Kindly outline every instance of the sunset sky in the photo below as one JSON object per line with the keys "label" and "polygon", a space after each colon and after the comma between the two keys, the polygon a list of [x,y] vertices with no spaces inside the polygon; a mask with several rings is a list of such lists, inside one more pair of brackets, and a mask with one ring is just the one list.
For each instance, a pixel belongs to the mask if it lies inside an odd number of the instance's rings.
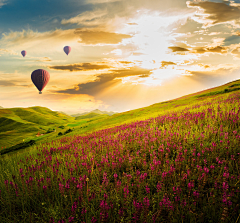
{"label": "sunset sky", "polygon": [[[0,0],[0,106],[5,108],[39,106],[47,107],[53,110],[75,113],[79,113],[96,109],[119,112],[135,109],[179,97],[209,88],[221,85],[240,78],[240,0],[229,1],[215,0],[194,0],[190,1],[182,0],[56,0]],[[31,73],[37,69],[44,69],[50,73],[50,80],[41,95],[31,81]],[[72,50],[68,56],[63,51],[63,46],[70,46]],[[21,50],[27,50],[27,55],[22,57]]]}

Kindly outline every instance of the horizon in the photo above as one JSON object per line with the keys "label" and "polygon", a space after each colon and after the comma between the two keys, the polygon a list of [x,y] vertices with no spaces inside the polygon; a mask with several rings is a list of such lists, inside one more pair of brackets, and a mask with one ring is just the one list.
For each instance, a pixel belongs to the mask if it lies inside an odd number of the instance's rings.
{"label": "horizon", "polygon": [[[204,0],[169,0],[168,2],[152,0],[102,0],[58,1],[54,0],[50,2],[45,0],[40,3],[26,0],[24,5],[15,0],[0,1],[0,58],[1,62],[0,77],[0,105],[4,108],[42,106],[52,110],[75,114],[82,113],[98,109],[102,111],[124,112],[148,106],[153,104],[175,99],[187,95],[222,85],[240,78],[240,0]],[[37,69],[46,69],[50,74],[50,80],[40,96],[31,79],[31,73]],[[71,52],[67,56],[63,50],[64,46],[71,46]],[[20,54],[23,49],[27,52],[25,58]]]}

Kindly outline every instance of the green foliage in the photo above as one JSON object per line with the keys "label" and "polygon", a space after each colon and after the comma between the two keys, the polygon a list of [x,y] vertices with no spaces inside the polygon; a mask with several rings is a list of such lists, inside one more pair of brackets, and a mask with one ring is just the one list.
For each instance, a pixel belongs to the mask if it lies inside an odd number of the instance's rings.
{"label": "green foliage", "polygon": [[240,86],[240,82],[239,84],[234,84],[228,87],[231,88],[236,86]]}
{"label": "green foliage", "polygon": [[59,132],[58,135],[59,136],[63,135],[62,132]]}
{"label": "green foliage", "polygon": [[208,93],[196,96],[198,98],[204,97],[217,95],[227,93],[234,91],[236,91],[240,90],[240,88],[236,88],[230,89],[226,88],[226,89],[219,91],[215,91]]}
{"label": "green foliage", "polygon": [[8,148],[1,150],[0,149],[0,154],[2,155],[10,152],[17,151],[21,149],[24,149],[35,144],[35,140],[31,140],[27,142],[23,142]]}
{"label": "green foliage", "polygon": [[62,125],[57,128],[65,129],[63,128],[66,128]]}
{"label": "green foliage", "polygon": [[72,132],[73,130],[69,128],[69,129],[64,132],[64,134],[66,134]]}

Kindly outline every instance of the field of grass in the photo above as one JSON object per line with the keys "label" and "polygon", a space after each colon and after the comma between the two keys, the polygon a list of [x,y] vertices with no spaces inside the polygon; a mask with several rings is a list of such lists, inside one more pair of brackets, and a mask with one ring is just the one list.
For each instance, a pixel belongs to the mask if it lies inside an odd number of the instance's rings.
{"label": "field of grass", "polygon": [[83,124],[67,135],[56,140],[50,139],[28,148],[24,152],[7,155],[0,159],[0,208],[0,216],[1,222],[167,222],[225,222],[236,223],[240,221],[240,167],[240,90],[228,91],[223,90],[238,88],[240,81],[236,81],[219,87],[166,102],[159,103],[148,107],[114,115],[110,117]]}
{"label": "field of grass", "polygon": [[0,149],[14,145],[21,142],[27,138],[30,137],[34,138],[38,132],[45,134],[49,128],[56,128],[60,125],[65,125],[68,123],[75,123],[75,118],[58,112],[51,111],[50,109],[42,107],[31,107],[29,108],[18,108],[4,109],[0,109]]}

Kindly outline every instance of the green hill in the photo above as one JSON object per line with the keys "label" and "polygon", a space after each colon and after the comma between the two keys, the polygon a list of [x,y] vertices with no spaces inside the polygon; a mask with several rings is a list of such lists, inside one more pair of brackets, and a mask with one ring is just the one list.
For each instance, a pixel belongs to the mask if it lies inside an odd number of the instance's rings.
{"label": "green hill", "polygon": [[105,114],[101,114],[92,112],[90,113],[76,117],[74,118],[77,120],[85,119],[89,119],[94,118],[99,116],[103,117],[107,117],[109,116]]}
{"label": "green hill", "polygon": [[88,112],[80,113],[71,115],[72,117],[76,117],[86,115],[91,113],[100,114],[106,114],[110,116],[117,113],[110,111],[111,112],[106,111],[102,111],[98,109],[95,109],[95,110]]}
{"label": "green hill", "polygon": [[0,147],[8,147],[16,144],[29,137],[35,137],[38,132],[45,134],[49,128],[56,129],[60,125],[65,125],[69,123],[75,121],[73,117],[57,112],[51,111],[50,109],[42,107],[31,107],[27,108],[18,108],[0,109]]}
{"label": "green hill", "polygon": [[[59,132],[64,133],[69,128],[74,128],[74,132],[69,132],[68,135],[85,134],[98,130],[107,128],[126,123],[153,118],[166,113],[175,109],[180,109],[187,105],[200,103],[200,101],[207,100],[210,98],[223,95],[240,90],[240,80],[236,80],[220,86],[191,94],[176,99],[158,103],[145,107],[121,113],[116,113],[112,115],[102,114],[100,110],[93,110],[97,112],[92,112],[76,117],[72,117],[59,112],[54,112],[47,108],[39,107],[22,108],[2,109],[0,111],[0,117],[4,117],[10,119],[9,124],[4,128],[11,129],[11,131],[5,132],[0,131],[0,145],[7,146],[14,145],[26,138],[29,140],[32,139],[36,139],[35,135],[36,135],[38,131],[45,134],[48,128],[57,128],[57,131],[37,138],[40,143],[42,143],[60,138]],[[21,129],[23,124],[28,124],[29,128],[23,133]],[[18,124],[12,122],[11,120],[16,121]],[[31,128],[35,128],[31,133]],[[17,129],[12,127],[19,126]]]}

